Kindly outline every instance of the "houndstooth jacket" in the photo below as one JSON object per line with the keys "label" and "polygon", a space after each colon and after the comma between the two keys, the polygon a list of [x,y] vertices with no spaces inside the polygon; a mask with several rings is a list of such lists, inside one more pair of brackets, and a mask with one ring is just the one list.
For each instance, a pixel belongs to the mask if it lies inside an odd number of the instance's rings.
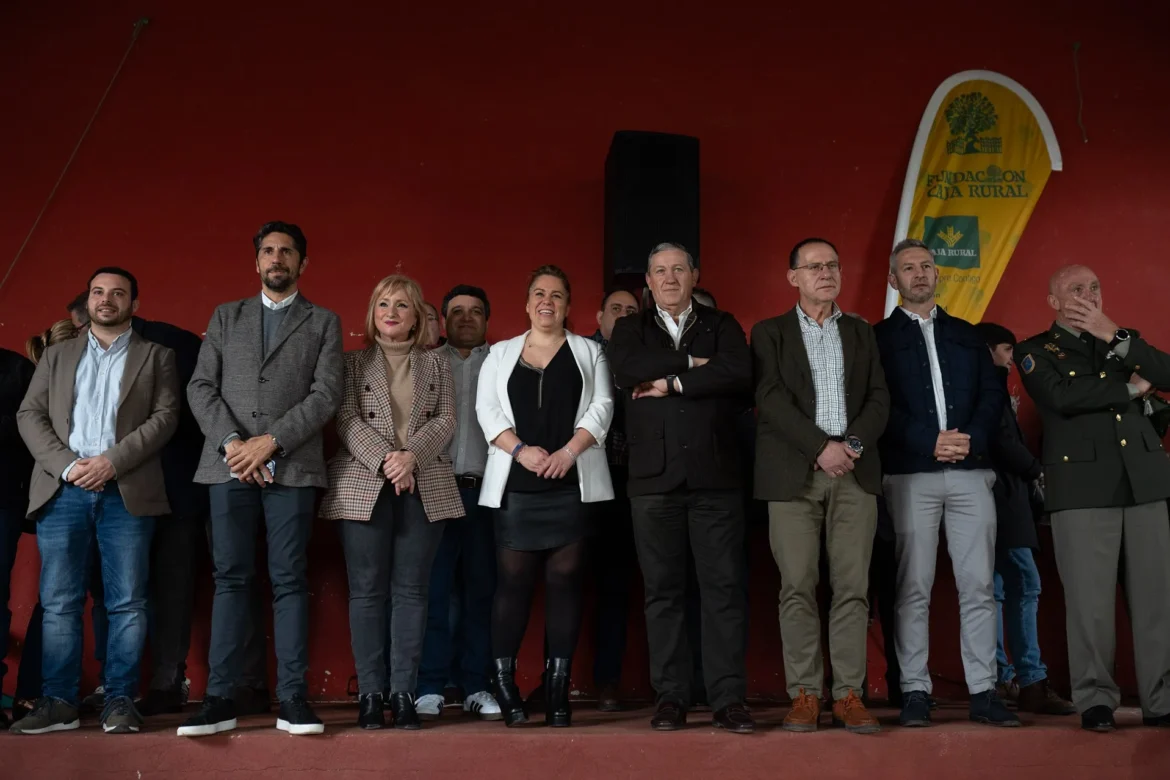
{"label": "houndstooth jacket", "polygon": [[369,520],[379,494],[386,483],[381,467],[386,454],[397,449],[407,449],[416,455],[416,489],[429,521],[462,517],[465,513],[446,448],[455,430],[454,388],[448,360],[440,353],[413,348],[409,356],[413,389],[413,398],[407,443],[396,442],[385,360],[378,346],[346,353],[344,360],[344,389],[342,403],[336,419],[342,446],[328,464],[329,488],[319,513],[326,519]]}

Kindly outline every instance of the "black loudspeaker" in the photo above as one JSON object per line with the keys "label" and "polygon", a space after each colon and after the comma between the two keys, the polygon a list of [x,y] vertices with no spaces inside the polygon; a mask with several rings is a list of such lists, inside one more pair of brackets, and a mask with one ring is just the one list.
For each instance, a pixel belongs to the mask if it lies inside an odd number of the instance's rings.
{"label": "black loudspeaker", "polygon": [[616,286],[629,287],[633,280],[628,277],[635,274],[640,280],[645,274],[647,259],[652,247],[663,242],[679,243],[687,248],[698,266],[700,256],[699,235],[699,139],[689,136],[637,131],[620,131],[614,134],[606,161],[604,251],[604,283],[607,289]]}

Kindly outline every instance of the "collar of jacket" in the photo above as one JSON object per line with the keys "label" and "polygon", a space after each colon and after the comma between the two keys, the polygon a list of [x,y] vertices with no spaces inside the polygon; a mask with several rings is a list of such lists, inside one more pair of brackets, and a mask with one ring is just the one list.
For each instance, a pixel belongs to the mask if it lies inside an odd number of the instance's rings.
{"label": "collar of jacket", "polygon": [[[680,335],[680,342],[699,320],[702,315],[713,310],[692,299],[691,311]],[[650,316],[659,329],[669,337],[672,338],[664,323],[658,313],[658,307],[655,302],[652,307],[648,307],[644,312],[644,316]]]}

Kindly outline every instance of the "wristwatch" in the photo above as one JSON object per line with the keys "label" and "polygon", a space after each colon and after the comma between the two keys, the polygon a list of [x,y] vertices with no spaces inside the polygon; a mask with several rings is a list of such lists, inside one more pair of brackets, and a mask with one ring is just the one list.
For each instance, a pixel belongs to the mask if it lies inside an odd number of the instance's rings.
{"label": "wristwatch", "polygon": [[676,386],[677,375],[667,375],[665,379],[668,389],[668,395],[677,395]]}
{"label": "wristwatch", "polygon": [[1126,329],[1120,328],[1115,331],[1113,338],[1109,343],[1109,347],[1113,348],[1120,344],[1129,340],[1130,338],[1130,332]]}
{"label": "wristwatch", "polygon": [[860,457],[864,451],[864,447],[860,439],[855,436],[849,436],[844,440],[845,445]]}

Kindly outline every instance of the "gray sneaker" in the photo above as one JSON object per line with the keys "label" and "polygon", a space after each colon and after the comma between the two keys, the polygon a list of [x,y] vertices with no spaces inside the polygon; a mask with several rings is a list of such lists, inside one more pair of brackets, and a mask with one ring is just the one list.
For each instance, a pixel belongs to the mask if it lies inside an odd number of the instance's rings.
{"label": "gray sneaker", "polygon": [[133,702],[129,697],[121,696],[110,699],[106,704],[101,717],[102,728],[105,733],[121,734],[139,732],[144,719],[135,707]]}
{"label": "gray sneaker", "polygon": [[59,699],[48,697],[39,698],[31,711],[20,720],[14,723],[9,729],[10,733],[17,734],[36,735],[79,728],[78,708]]}

